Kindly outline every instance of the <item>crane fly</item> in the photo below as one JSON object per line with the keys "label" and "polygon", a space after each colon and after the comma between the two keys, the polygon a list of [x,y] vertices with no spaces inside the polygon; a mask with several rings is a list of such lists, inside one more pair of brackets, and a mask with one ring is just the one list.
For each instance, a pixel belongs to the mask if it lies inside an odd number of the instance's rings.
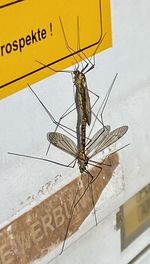
{"label": "crane fly", "polygon": [[100,171],[96,177],[98,177],[100,173],[102,168],[100,163],[93,161],[92,158],[115,142],[119,139],[127,132],[128,128],[128,126],[123,126],[116,129],[110,132],[110,126],[104,126],[106,127],[102,128],[96,132],[87,146],[85,152],[86,154],[82,161],[80,159],[80,155],[78,152],[76,144],[67,136],[57,132],[49,132],[47,135],[48,141],[57,148],[60,149],[65,152],[72,156],[73,156],[75,161],[73,166],[58,163],[54,161],[37,157],[26,155],[9,152],[9,154],[40,160],[52,163],[61,165],[67,167],[74,167],[76,160],[79,164],[79,169],[81,173],[81,177],[82,176],[86,173],[91,177],[91,181],[90,181],[82,194],[76,202],[77,191],[71,208],[70,216],[67,228],[64,239],[63,245],[61,250],[61,254],[63,252],[69,229],[73,214],[75,208],[91,184],[93,180],[95,180],[93,176],[89,171],[87,168],[88,165],[92,165],[97,167],[100,168]]}
{"label": "crane fly", "polygon": [[[78,188],[74,198],[71,209],[71,212],[69,220],[64,239],[63,245],[61,250],[61,254],[63,252],[68,233],[72,218],[74,210],[77,205],[89,187],[89,186],[92,188],[92,184],[91,184],[99,175],[102,169],[101,164],[92,160],[91,158],[92,158],[105,149],[114,143],[126,133],[128,129],[128,126],[123,126],[116,129],[110,132],[110,126],[104,126],[104,127],[97,131],[93,137],[92,138],[85,150],[85,152],[83,148],[79,153],[78,148],[74,142],[68,137],[67,136],[57,132],[51,132],[47,134],[48,142],[49,140],[51,144],[72,156],[73,156],[78,163],[80,172],[82,177],[84,173],[89,174],[87,175],[91,177],[91,180],[88,180],[88,184],[84,191],[81,195],[77,201],[76,200],[77,194],[79,190]],[[91,165],[98,167],[100,170],[95,179],[93,175],[91,174],[87,168],[88,164]],[[92,201],[94,210],[94,214],[95,212],[95,207],[93,195],[91,188]],[[96,214],[95,219],[97,225],[97,223]]]}
{"label": "crane fly", "polygon": [[[97,178],[100,173],[102,168],[101,165],[91,159],[95,156],[95,155],[103,150],[116,141],[126,133],[127,127],[125,126],[114,131],[110,132],[110,126],[103,126],[103,128],[99,129],[92,138],[85,143],[85,138],[82,128],[78,133],[78,127],[77,130],[77,146],[70,138],[63,134],[55,132],[51,132],[47,134],[47,136],[49,143],[73,156],[74,160],[70,164],[66,164],[51,160],[38,157],[10,152],[8,153],[13,155],[25,157],[52,163],[58,165],[62,165],[60,166],[74,168],[76,162],[78,162],[79,168],[81,175],[87,174],[90,179],[87,186],[78,201],[76,201],[76,194],[72,206],[72,211],[71,215],[73,216],[73,211],[76,206],[85,193],[89,186],[92,188],[92,184],[91,184],[95,177],[91,174],[87,168],[88,165],[92,165],[99,168],[100,170],[97,176]],[[85,131],[86,129],[86,125],[82,123],[84,123],[84,119],[86,116],[83,110],[82,104],[79,103],[80,97],[77,96],[76,99],[77,117],[78,115],[77,122],[77,127],[81,126],[85,125]],[[108,91],[99,110],[99,112],[102,107],[101,115],[103,112],[109,97],[110,93],[115,81],[117,74],[116,74]],[[32,89],[31,86],[30,88],[37,98],[51,119],[51,114],[45,106],[40,99]],[[70,221],[65,235],[64,244],[67,237],[69,227],[71,222],[72,216],[71,216]],[[93,209],[94,207],[94,199],[93,202]],[[62,251],[63,251],[64,246],[63,244]],[[99,117],[96,116],[95,120]],[[91,198],[92,196],[92,190],[91,192]]]}
{"label": "crane fly", "polygon": [[[110,126],[105,126],[101,117],[101,122],[95,114],[95,121],[99,120],[103,127],[97,131],[91,139],[86,137],[86,126],[91,124],[92,109],[95,104],[99,98],[96,94],[89,90],[85,74],[91,70],[95,67],[95,55],[97,50],[105,37],[106,33],[103,36],[102,29],[101,1],[99,1],[100,7],[100,24],[101,28],[100,37],[96,48],[92,56],[93,56],[94,63],[91,62],[91,59],[87,58],[85,54],[81,48],[80,50],[80,41],[78,41],[79,44],[77,56],[85,62],[85,66],[79,71],[79,64],[76,58],[74,53],[77,53],[70,46],[67,40],[62,21],[59,16],[60,23],[67,48],[77,63],[77,67],[72,71],[62,71],[65,72],[71,72],[73,77],[73,83],[76,89],[75,96],[75,104],[76,106],[72,111],[71,108],[74,104],[73,103],[61,117],[58,122],[54,118],[30,86],[28,85],[51,119],[56,126],[55,132],[48,132],[47,137],[49,143],[49,148],[51,144],[70,155],[75,159],[69,164],[64,164],[51,160],[33,156],[9,152],[9,154],[40,160],[53,163],[61,166],[73,168],[77,161],[82,178],[86,173],[91,178],[88,184],[80,198],[76,202],[76,196],[73,202],[71,215],[66,232],[62,250],[63,251],[69,228],[71,222],[74,209],[87,190],[91,184],[95,178],[88,170],[88,165],[92,165],[98,167],[100,170],[96,177],[98,177],[102,168],[100,163],[97,162],[91,159],[115,142],[124,135],[127,131],[128,127],[124,126],[118,128],[110,132]],[[75,109],[77,110],[77,122],[76,131],[69,128],[59,122],[67,115]],[[74,141],[67,136],[61,133],[56,132],[58,125],[69,134],[68,130],[76,133],[77,141],[77,146]],[[97,98],[92,107],[91,106],[89,91],[97,96]],[[80,39],[79,34],[79,17],[77,17],[78,36],[78,40]],[[45,67],[51,68],[47,65],[40,62]],[[103,111],[106,104],[105,102],[103,109]],[[116,75],[114,79],[115,80],[117,75]],[[48,147],[47,154],[49,149]],[[94,201],[93,206],[94,208]],[[102,118],[102,112],[101,115]]]}
{"label": "crane fly", "polygon": [[[47,134],[47,138],[50,143],[59,149],[74,157],[74,166],[77,161],[81,175],[81,181],[84,174],[88,175],[88,184],[83,192],[77,201],[76,200],[79,189],[78,187],[73,201],[71,208],[70,216],[67,227],[61,251],[61,253],[63,252],[66,240],[68,235],[69,229],[75,208],[84,195],[90,186],[91,195],[95,217],[95,221],[97,225],[97,222],[94,199],[92,188],[92,183],[99,175],[102,169],[101,165],[91,159],[100,152],[115,142],[124,135],[127,131],[128,127],[124,126],[116,129],[110,132],[110,126],[103,125],[103,128],[97,131],[90,141],[86,145],[86,132],[87,118],[86,111],[83,105],[86,99],[82,93],[78,92],[77,88],[75,100],[77,112],[77,124],[76,128],[77,134],[77,145],[67,136],[60,133],[54,132],[50,132]],[[105,98],[102,105],[101,118],[103,121],[102,115],[110,94],[112,88],[118,74],[116,74]],[[95,178],[89,171],[87,168],[88,165],[92,165],[97,167],[100,169],[98,173]]]}
{"label": "crane fly", "polygon": [[[87,81],[86,78],[85,74],[91,70],[95,67],[95,55],[97,50],[101,44],[106,34],[106,32],[103,36],[103,26],[102,11],[102,7],[101,0],[99,0],[99,23],[100,27],[99,38],[98,40],[94,45],[96,45],[96,49],[95,49],[91,58],[93,57],[94,62],[92,63],[91,59],[88,58],[85,54],[83,50],[85,50],[80,48],[80,36],[79,17],[77,17],[77,51],[74,50],[68,42],[63,23],[61,17],[59,17],[61,27],[63,35],[63,36],[67,50],[69,51],[71,56],[73,56],[74,60],[77,64],[77,65],[73,71],[68,71],[66,70],[62,71],[56,70],[52,68],[48,65],[46,65],[37,60],[36,61],[44,66],[49,68],[55,72],[64,72],[71,73],[73,78],[73,83],[76,89],[75,97],[75,101],[76,107],[71,110],[70,110],[73,105],[72,105],[68,108],[69,112],[66,111],[64,115],[60,118],[58,122],[52,117],[52,120],[57,126],[55,130],[56,131],[58,126],[64,129],[63,125],[59,123],[63,118],[71,112],[82,107],[82,112],[84,113],[85,119],[86,124],[90,125],[91,123],[91,115],[92,109],[96,103],[99,98],[100,97],[93,92],[88,89]],[[89,93],[90,92],[96,96],[97,98],[94,103],[92,107],[91,106],[91,105]],[[76,55],[81,61],[82,59],[81,64],[85,61],[85,65],[80,71],[79,68],[79,63],[75,56]],[[78,107],[76,102],[77,100],[80,105],[79,107]],[[81,134],[81,130],[80,132],[79,128],[77,133]],[[50,146],[50,144],[47,151],[47,153],[48,153]],[[90,45],[90,47],[93,46],[93,45]],[[82,128],[82,132],[83,134],[83,130]],[[68,134],[70,133],[66,131]]]}
{"label": "crane fly", "polygon": [[[56,130],[58,126],[61,126],[62,129],[68,133],[68,131],[66,131],[66,128],[73,132],[77,134],[77,137],[76,137],[71,134],[71,136],[73,136],[76,140],[78,137],[78,132],[77,132],[72,129],[67,127],[59,122],[56,121],[50,112],[41,100],[37,95],[33,89],[29,86],[30,89],[37,99],[44,109],[45,111],[51,119],[54,124],[56,124]],[[113,87],[115,81],[118,74],[116,74],[105,97],[100,108],[99,109],[97,115],[95,115],[95,119],[94,124],[92,127],[92,130],[95,124],[95,121],[97,120],[99,121],[98,115],[101,109],[101,119],[103,119],[102,116],[105,107],[110,95],[110,93]],[[75,166],[70,165],[66,165],[62,163],[55,161],[38,157],[33,157],[33,158],[46,161],[49,162],[51,162],[57,165],[60,165],[64,167],[69,167],[71,168]],[[21,154],[17,154],[15,155],[21,156],[32,158],[32,156],[28,155]],[[59,121],[63,119],[65,116],[66,111],[67,113],[67,109],[64,114],[60,117]],[[93,144],[92,140],[89,139],[89,135],[88,137],[90,143],[91,142],[90,146],[91,145]],[[12,152],[7,152],[10,154],[14,155],[16,154]],[[77,104],[77,108],[79,108],[78,102]],[[107,127],[108,126],[105,126],[105,130]],[[57,132],[55,131],[56,132],[51,132],[53,133]],[[90,133],[91,135],[91,130]],[[79,135],[80,137],[80,132]]]}

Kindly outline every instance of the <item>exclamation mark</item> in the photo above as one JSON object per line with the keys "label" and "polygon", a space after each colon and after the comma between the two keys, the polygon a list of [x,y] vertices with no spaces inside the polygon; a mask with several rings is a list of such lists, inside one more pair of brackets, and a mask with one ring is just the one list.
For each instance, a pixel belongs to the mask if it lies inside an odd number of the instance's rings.
{"label": "exclamation mark", "polygon": [[52,23],[50,21],[50,34],[52,37]]}

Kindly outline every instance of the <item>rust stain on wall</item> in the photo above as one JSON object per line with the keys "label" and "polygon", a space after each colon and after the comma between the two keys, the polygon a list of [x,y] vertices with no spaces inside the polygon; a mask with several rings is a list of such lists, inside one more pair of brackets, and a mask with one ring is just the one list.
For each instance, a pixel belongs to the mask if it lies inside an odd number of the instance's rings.
{"label": "rust stain on wall", "polygon": [[80,200],[75,208],[69,230],[69,236],[78,230],[80,226],[89,214],[93,208],[93,201],[91,193],[91,187],[94,199],[94,205],[97,202],[102,192],[110,180],[113,174],[113,172],[119,164],[117,153],[111,155],[105,160],[105,164],[109,164],[109,166],[103,165],[99,176],[97,176],[99,172],[99,168],[94,167],[89,171],[94,177],[93,182],[88,189],[89,184],[88,183],[89,177],[86,175],[77,178],[57,192],[12,222],[1,230],[0,231],[0,264],[28,264],[29,262],[46,255],[48,251],[54,248],[63,241],[71,212],[71,207],[75,196],[77,193],[76,201]]}

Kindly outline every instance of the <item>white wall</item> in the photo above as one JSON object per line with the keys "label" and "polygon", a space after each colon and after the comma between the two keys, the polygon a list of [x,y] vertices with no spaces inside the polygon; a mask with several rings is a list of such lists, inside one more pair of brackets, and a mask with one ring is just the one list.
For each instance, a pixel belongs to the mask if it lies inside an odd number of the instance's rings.
{"label": "white wall", "polygon": [[[120,252],[120,240],[119,231],[115,231],[115,215],[110,213],[149,182],[150,154],[149,156],[150,142],[150,105],[149,101],[150,95],[150,40],[149,33],[150,25],[149,12],[150,4],[149,0],[112,0],[112,11],[113,48],[106,51],[96,56],[96,66],[94,70],[88,73],[88,77],[89,88],[101,96],[101,99],[105,95],[116,72],[119,73],[118,77],[112,91],[110,99],[105,111],[105,123],[110,124],[114,128],[124,125],[129,125],[129,131],[122,141],[122,144],[127,143],[131,145],[120,152],[121,171],[124,171],[120,174],[123,178],[119,184],[116,178],[108,187],[104,198],[106,209],[112,193],[113,195],[113,203],[107,211],[108,217],[96,228],[87,233],[60,256],[53,260],[52,264],[65,263],[103,263],[126,263],[138,253],[137,249],[142,250],[148,241],[148,231],[144,234],[130,247],[122,255]],[[37,204],[62,185],[69,181],[78,174],[78,167],[74,170],[60,168],[50,164],[22,158],[20,157],[8,156],[6,152],[11,151],[39,156],[43,156],[47,148],[46,133],[54,130],[54,126],[49,118],[38,103],[28,88],[1,101],[0,123],[1,125],[0,145],[1,153],[0,160],[1,164],[0,187],[1,200],[0,207],[0,223],[2,227],[13,218]],[[59,73],[32,86],[36,91],[56,118],[57,119],[70,103],[73,99],[71,77],[66,74]],[[55,186],[49,188],[45,190],[43,195],[38,195],[39,190],[49,182],[53,183],[55,175],[62,175],[63,180]],[[61,160],[63,155],[64,161],[68,162],[69,157],[58,151],[54,151],[50,153],[49,158]],[[67,118],[67,124],[74,126],[74,121],[71,116]],[[39,263],[47,263],[49,258],[48,256]],[[115,197],[115,192],[119,186],[118,194]],[[106,216],[104,209],[102,217]]]}

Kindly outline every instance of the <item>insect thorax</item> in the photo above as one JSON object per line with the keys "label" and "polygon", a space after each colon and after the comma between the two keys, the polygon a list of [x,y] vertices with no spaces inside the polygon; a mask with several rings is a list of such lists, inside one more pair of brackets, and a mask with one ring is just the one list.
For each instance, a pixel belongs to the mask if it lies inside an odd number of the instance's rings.
{"label": "insect thorax", "polygon": [[75,85],[78,89],[82,89],[82,86],[84,86],[86,82],[86,79],[84,74],[78,70],[74,70],[73,72],[74,76],[74,81],[73,81]]}

